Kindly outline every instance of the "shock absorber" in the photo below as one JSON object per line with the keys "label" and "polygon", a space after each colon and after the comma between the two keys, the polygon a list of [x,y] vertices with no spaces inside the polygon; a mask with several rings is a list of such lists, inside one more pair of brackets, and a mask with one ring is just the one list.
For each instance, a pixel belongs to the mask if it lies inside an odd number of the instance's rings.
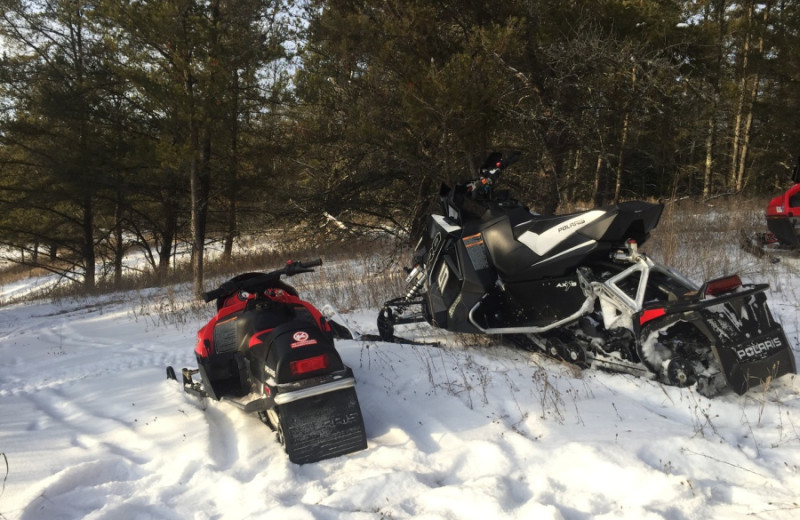
{"label": "shock absorber", "polygon": [[403,300],[407,302],[420,295],[419,294],[424,285],[425,275],[424,270],[420,269],[420,265],[416,265],[410,272],[406,280],[406,281],[410,286]]}

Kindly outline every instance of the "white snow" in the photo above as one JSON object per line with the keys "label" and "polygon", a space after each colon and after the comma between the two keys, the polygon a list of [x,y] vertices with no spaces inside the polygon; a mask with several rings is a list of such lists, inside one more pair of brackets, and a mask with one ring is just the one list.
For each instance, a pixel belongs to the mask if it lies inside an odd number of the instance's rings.
{"label": "white snow", "polygon": [[[576,370],[541,356],[502,347],[483,346],[471,336],[450,336],[444,348],[340,340],[336,346],[354,371],[368,437],[368,450],[304,466],[291,464],[273,435],[257,418],[214,400],[203,405],[164,377],[166,365],[194,367],[194,333],[212,313],[213,305],[199,306],[180,288],[0,306],[0,520],[59,519],[399,519],[581,519],[800,518],[800,379],[791,375],[740,397],[730,393],[710,400],[689,389],[679,389],[625,375]],[[797,278],[790,277],[768,295],[771,306],[798,354]],[[345,318],[364,332],[375,332],[376,308],[344,313]]]}

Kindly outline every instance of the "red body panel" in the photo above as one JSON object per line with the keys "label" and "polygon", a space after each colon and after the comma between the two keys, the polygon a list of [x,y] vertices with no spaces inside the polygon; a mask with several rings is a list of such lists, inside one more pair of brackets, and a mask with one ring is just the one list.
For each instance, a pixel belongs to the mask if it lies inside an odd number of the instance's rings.
{"label": "red body panel", "polygon": [[800,183],[793,186],[781,195],[774,198],[769,202],[766,212],[767,218],[778,218],[785,217],[800,216]]}
{"label": "red body panel", "polygon": [[[224,322],[226,318],[244,310],[249,300],[254,299],[256,295],[250,295],[243,300],[237,293],[228,297],[216,315],[198,331],[195,352],[198,356],[206,358],[213,353],[213,336],[215,327],[219,322]],[[305,307],[311,314],[322,332],[330,333],[330,326],[324,318],[319,310],[309,303],[279,288],[271,288],[264,293],[270,300],[285,304]],[[258,341],[252,341],[263,333],[257,333],[251,338],[250,347]],[[266,333],[270,331],[262,331]]]}

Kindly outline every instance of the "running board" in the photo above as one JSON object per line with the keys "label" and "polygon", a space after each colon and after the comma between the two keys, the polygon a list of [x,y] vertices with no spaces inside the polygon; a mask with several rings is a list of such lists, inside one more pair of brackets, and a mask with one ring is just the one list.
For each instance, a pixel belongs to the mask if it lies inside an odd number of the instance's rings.
{"label": "running board", "polygon": [[540,334],[563,326],[570,323],[579,318],[590,313],[594,307],[595,301],[595,297],[588,297],[578,311],[561,320],[552,323],[545,326],[527,326],[483,328],[479,325],[474,317],[474,314],[481,304],[482,300],[475,304],[469,312],[469,320],[471,324],[484,334]]}
{"label": "running board", "polygon": [[266,396],[260,396],[256,394],[249,394],[242,397],[231,397],[225,396],[220,399],[229,403],[247,413],[252,413],[272,408],[275,404],[274,400]]}

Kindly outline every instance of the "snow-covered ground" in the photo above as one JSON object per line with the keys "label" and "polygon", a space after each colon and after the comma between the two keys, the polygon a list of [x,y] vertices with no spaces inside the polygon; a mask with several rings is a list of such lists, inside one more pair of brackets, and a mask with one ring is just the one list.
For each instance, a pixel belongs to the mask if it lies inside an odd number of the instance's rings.
{"label": "snow-covered ground", "polygon": [[[418,518],[437,519],[742,518],[800,518],[800,379],[792,375],[742,396],[727,394],[710,400],[689,389],[667,387],[631,376],[592,371],[579,372],[544,357],[503,347],[478,346],[473,337],[453,337],[445,348],[350,341],[337,342],[343,358],[354,370],[368,437],[368,450],[300,467],[289,462],[273,433],[255,417],[213,400],[204,407],[165,377],[165,365],[193,366],[194,333],[212,313],[212,306],[183,308],[186,291],[166,289],[0,307],[0,520],[100,518],[120,519],[379,519]],[[783,324],[798,357],[797,279],[783,277],[781,289],[769,293],[771,307]],[[364,332],[375,332],[375,309],[346,312],[345,318]]]}

